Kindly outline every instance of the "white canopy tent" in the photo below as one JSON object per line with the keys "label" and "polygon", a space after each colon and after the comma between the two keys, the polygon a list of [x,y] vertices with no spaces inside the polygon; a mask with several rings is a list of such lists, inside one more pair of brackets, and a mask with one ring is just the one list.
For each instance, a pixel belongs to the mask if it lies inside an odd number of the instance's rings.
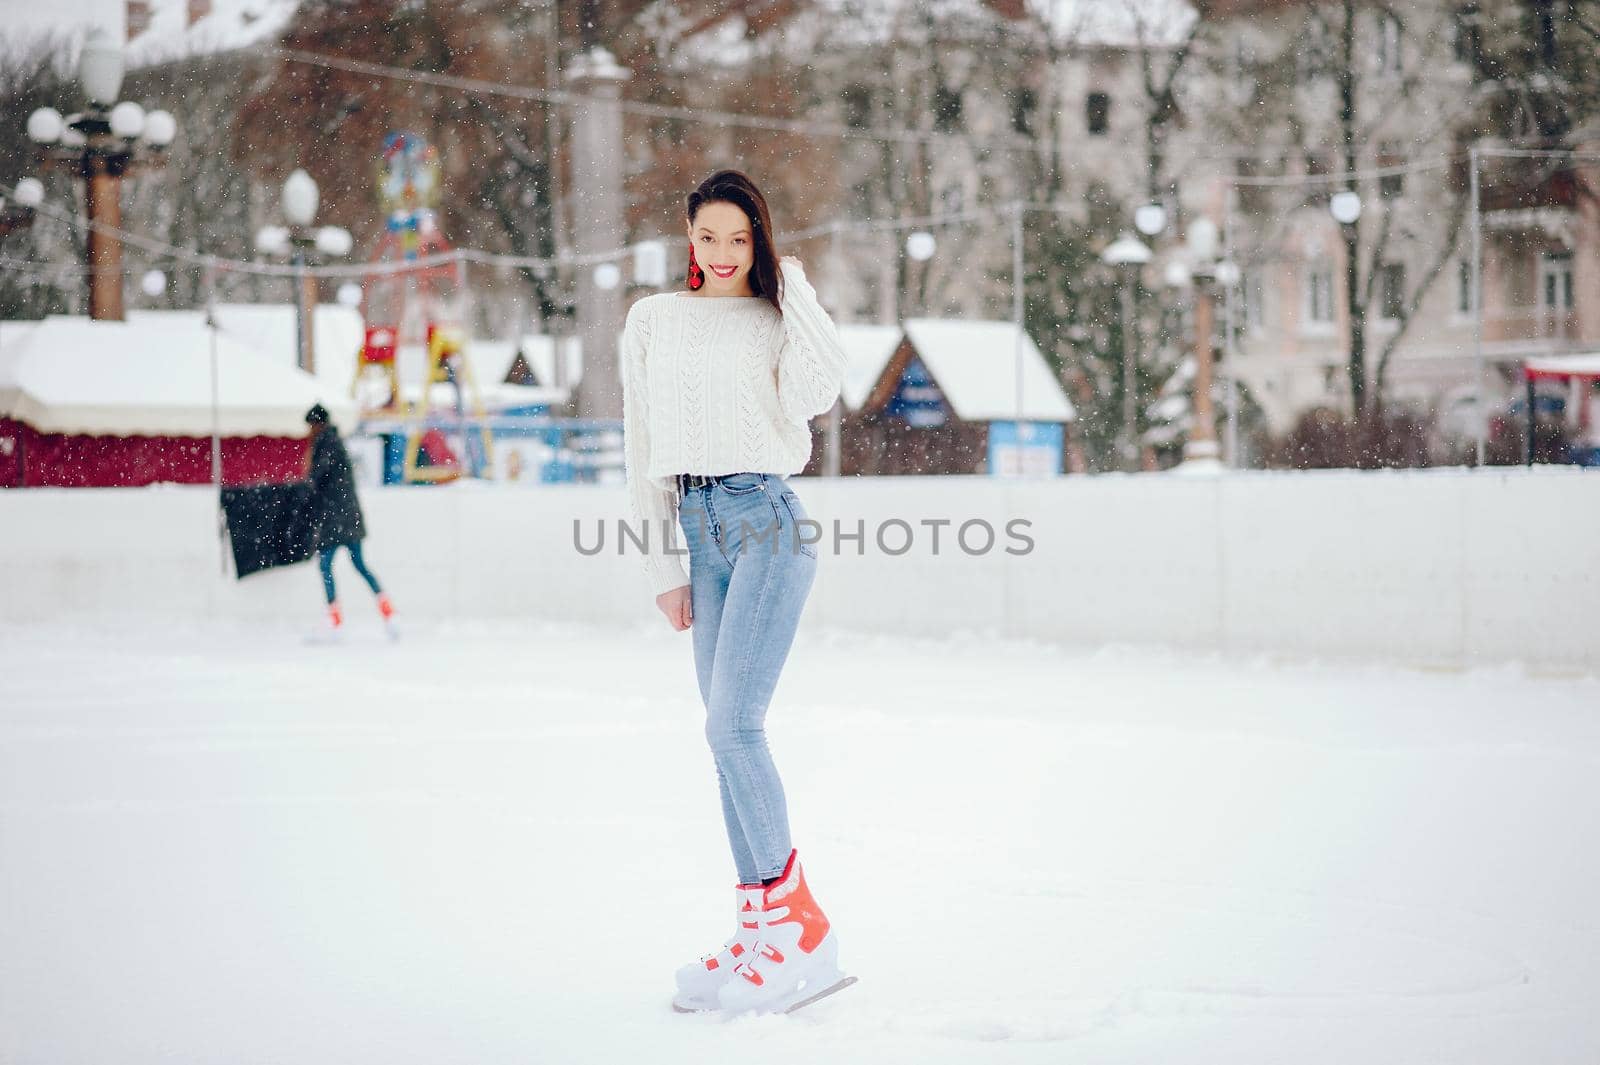
{"label": "white canopy tent", "polygon": [[23,422],[40,433],[127,436],[261,436],[304,437],[304,411],[320,401],[343,429],[355,426],[355,411],[346,394],[240,339],[232,330],[219,330],[216,336],[215,399],[213,403],[212,334],[201,311],[132,311],[125,322],[95,321],[79,316],[56,316],[35,322],[0,323],[0,416]]}

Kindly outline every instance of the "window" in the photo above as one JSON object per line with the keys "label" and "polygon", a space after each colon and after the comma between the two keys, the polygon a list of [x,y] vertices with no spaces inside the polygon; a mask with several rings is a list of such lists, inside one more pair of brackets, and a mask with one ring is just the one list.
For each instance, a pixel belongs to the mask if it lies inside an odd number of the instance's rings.
{"label": "window", "polygon": [[1093,135],[1105,135],[1109,130],[1109,111],[1111,99],[1108,93],[1096,91],[1088,94],[1086,101],[1086,118],[1089,133]]}
{"label": "window", "polygon": [[1331,268],[1326,265],[1312,265],[1307,268],[1304,285],[1305,320],[1309,324],[1316,326],[1329,326],[1334,322],[1333,301],[1333,277]]}
{"label": "window", "polygon": [[1375,62],[1378,72],[1388,74],[1399,74],[1402,69],[1402,28],[1399,19],[1393,15],[1385,13],[1379,17],[1377,47],[1375,54]]}
{"label": "window", "polygon": [[1264,329],[1265,319],[1263,274],[1258,269],[1244,272],[1241,282],[1242,306],[1245,329],[1252,333],[1259,333]]}
{"label": "window", "polygon": [[[1332,153],[1321,150],[1307,150],[1304,154],[1304,172],[1308,178],[1325,178],[1331,175],[1333,171],[1334,161]],[[1330,181],[1319,180],[1308,182],[1305,188],[1305,194],[1308,201],[1313,203],[1326,204],[1337,187]]]}
{"label": "window", "polygon": [[932,101],[933,113],[935,129],[940,132],[953,132],[960,129],[962,124],[962,97],[959,91],[950,89],[942,85],[935,88]]}
{"label": "window", "polygon": [[1460,314],[1467,315],[1473,313],[1474,305],[1473,278],[1473,265],[1471,261],[1464,259],[1458,261],[1456,301],[1456,311]]}
{"label": "window", "polygon": [[1453,54],[1456,61],[1476,67],[1480,60],[1482,39],[1479,21],[1479,13],[1475,4],[1470,4],[1456,9],[1453,22]]}
{"label": "window", "polygon": [[[1378,168],[1394,168],[1404,164],[1404,146],[1398,141],[1384,141],[1379,144],[1377,160]],[[1398,198],[1403,194],[1405,177],[1403,172],[1384,173],[1379,180],[1380,195],[1386,199]]]}
{"label": "window", "polygon": [[841,98],[845,125],[855,128],[864,128],[871,125],[872,102],[870,89],[862,85],[849,85],[842,91]]}
{"label": "window", "polygon": [[[1275,200],[1274,191],[1271,184],[1242,180],[1235,185],[1239,210],[1248,215],[1266,214],[1272,211]],[[1236,174],[1241,179],[1251,179],[1263,177],[1280,177],[1290,172],[1289,160],[1286,156],[1263,157],[1242,156],[1236,159]]]}
{"label": "window", "polygon": [[1533,0],[1533,15],[1535,23],[1536,47],[1537,55],[1544,68],[1554,68],[1557,64],[1557,31],[1553,8],[1555,0]]}
{"label": "window", "polygon": [[1547,312],[1574,310],[1574,293],[1572,255],[1568,252],[1546,252],[1540,258],[1540,308]]}
{"label": "window", "polygon": [[1381,290],[1380,317],[1387,321],[1400,321],[1406,313],[1405,272],[1404,265],[1399,263],[1384,263],[1380,271]]}
{"label": "window", "polygon": [[1034,92],[1027,88],[1019,88],[1010,95],[1012,131],[1027,136],[1034,136],[1033,117],[1037,108],[1037,99]]}

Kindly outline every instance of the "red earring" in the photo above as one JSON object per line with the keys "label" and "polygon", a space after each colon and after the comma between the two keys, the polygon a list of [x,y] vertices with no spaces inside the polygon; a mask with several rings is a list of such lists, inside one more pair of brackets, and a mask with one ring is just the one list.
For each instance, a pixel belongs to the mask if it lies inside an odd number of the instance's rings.
{"label": "red earring", "polygon": [[696,261],[692,241],[689,250],[688,287],[692,290],[698,290],[704,283],[703,274]]}

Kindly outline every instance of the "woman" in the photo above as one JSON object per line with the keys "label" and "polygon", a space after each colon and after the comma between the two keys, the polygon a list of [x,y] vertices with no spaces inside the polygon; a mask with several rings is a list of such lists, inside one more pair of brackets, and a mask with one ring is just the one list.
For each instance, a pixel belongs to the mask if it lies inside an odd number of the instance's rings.
{"label": "woman", "polygon": [[338,602],[332,566],[336,550],[346,548],[356,569],[371,589],[391,637],[396,635],[393,605],[364,561],[361,542],[365,535],[364,520],[356,494],[355,482],[348,453],[335,426],[329,421],[329,411],[319,403],[313,406],[304,417],[311,431],[311,445],[308,461],[312,546],[317,553],[327,604],[330,631],[337,633],[342,624],[342,611]]}
{"label": "woman", "polygon": [[[775,1011],[795,1008],[850,982],[838,973],[836,937],[810,892],[789,836],[784,790],[766,743],[763,721],[818,565],[814,537],[801,536],[806,511],[784,477],[802,471],[811,454],[810,418],[830,410],[840,393],[845,358],[834,323],[820,306],[797,258],[777,256],[767,203],[748,176],[726,169],[707,178],[686,200],[690,253],[687,291],[655,294],[632,305],[624,332],[625,461],[634,525],[646,540],[646,569],[659,608],[676,631],[691,629],[697,675],[735,869],[737,928],[722,950],[680,969],[674,1008]],[[689,572],[668,548],[667,531],[675,516],[688,550]]]}

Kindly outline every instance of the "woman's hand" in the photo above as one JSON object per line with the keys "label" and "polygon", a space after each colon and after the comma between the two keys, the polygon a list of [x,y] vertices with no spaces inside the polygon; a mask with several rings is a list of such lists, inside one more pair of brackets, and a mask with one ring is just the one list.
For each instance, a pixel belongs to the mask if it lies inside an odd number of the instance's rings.
{"label": "woman's hand", "polygon": [[684,631],[691,627],[692,617],[690,586],[686,585],[665,592],[656,597],[656,604],[676,631]]}

